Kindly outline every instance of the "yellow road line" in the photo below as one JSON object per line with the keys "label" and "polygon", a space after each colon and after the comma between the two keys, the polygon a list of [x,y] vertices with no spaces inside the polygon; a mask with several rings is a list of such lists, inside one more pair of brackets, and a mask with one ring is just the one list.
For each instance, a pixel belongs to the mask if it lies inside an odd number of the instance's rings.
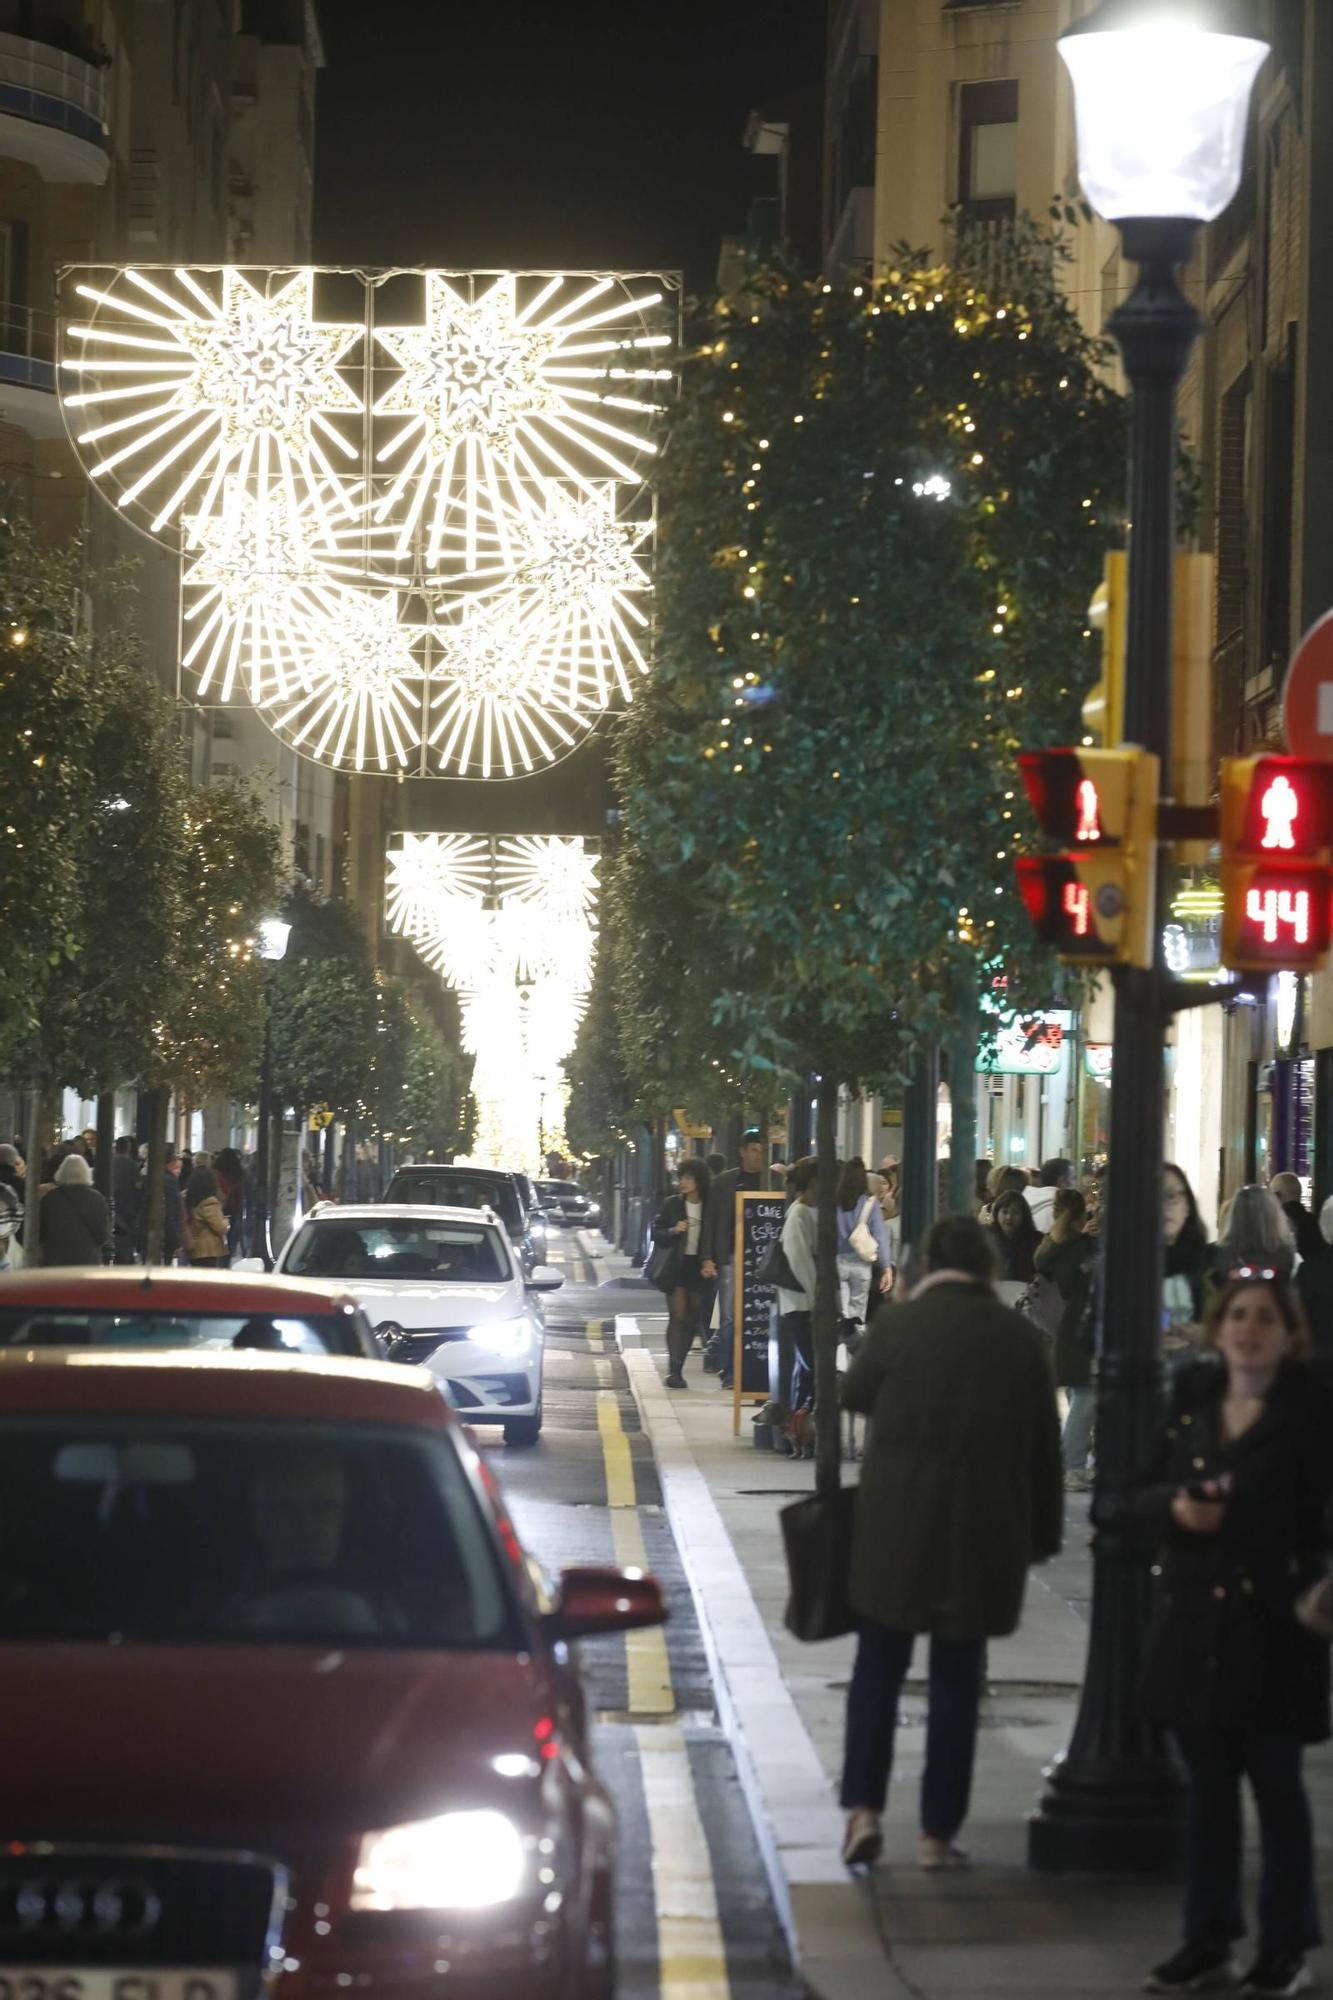
{"label": "yellow road line", "polygon": [[677,1723],[635,1729],[648,1819],[659,1945],[661,2000],[729,2000],[730,1988],[708,1843],[698,1810],[685,1736]]}
{"label": "yellow road line", "polygon": [[595,1353],[605,1351],[604,1322],[600,1319],[586,1321],[585,1326],[588,1343]]}
{"label": "yellow road line", "polygon": [[[608,1387],[598,1391],[597,1412],[615,1560],[622,1567],[647,1569],[648,1563],[638,1511],[630,1444],[621,1422],[618,1393]],[[635,1715],[669,1715],[677,1711],[664,1632],[659,1626],[626,1634],[629,1712]]]}

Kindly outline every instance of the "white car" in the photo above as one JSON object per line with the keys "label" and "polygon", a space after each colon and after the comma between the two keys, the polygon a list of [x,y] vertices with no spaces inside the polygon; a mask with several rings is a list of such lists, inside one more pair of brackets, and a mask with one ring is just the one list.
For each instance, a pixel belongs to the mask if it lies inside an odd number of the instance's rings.
{"label": "white car", "polygon": [[542,1426],[544,1319],[540,1294],[558,1289],[564,1280],[556,1270],[539,1266],[526,1281],[502,1224],[490,1209],[382,1203],[362,1206],[321,1205],[297,1226],[276,1261],[278,1273],[339,1279],[357,1299],[392,1359],[424,1365],[441,1381],[460,1416],[469,1423],[502,1423],[508,1445],[535,1445]]}

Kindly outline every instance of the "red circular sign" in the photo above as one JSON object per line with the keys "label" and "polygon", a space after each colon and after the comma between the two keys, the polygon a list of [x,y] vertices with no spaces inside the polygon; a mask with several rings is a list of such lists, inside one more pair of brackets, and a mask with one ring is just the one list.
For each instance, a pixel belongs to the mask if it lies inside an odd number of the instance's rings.
{"label": "red circular sign", "polygon": [[1283,687],[1283,713],[1288,752],[1295,756],[1333,762],[1333,610],[1319,619],[1303,637],[1292,656]]}

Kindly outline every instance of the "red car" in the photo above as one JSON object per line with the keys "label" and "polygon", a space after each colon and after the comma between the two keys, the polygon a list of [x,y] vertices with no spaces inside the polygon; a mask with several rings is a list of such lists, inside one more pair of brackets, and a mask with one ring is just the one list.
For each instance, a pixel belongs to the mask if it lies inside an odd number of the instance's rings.
{"label": "red car", "polygon": [[614,1987],[611,1806],[589,1769],[586,1717],[571,1640],[663,1621],[657,1582],[636,1571],[569,1569],[552,1596],[519,1545],[491,1478],[427,1372],[388,1364],[247,1354],[25,1350],[0,1351],[0,1991],[14,2000],[249,2000],[269,1985],[279,2000],[448,1993],[466,2000],[604,2000]]}
{"label": "red car", "polygon": [[372,1329],[354,1294],[344,1284],[245,1274],[217,1268],[93,1267],[83,1268],[38,1268],[0,1275],[0,1348],[82,1346],[111,1349],[146,1348],[250,1349],[379,1358],[380,1350]]}

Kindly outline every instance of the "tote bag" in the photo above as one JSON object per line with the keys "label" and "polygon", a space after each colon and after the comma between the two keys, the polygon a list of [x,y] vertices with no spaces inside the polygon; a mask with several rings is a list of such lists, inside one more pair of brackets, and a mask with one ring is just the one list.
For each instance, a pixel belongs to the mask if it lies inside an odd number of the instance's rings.
{"label": "tote bag", "polygon": [[858,1620],[848,1598],[848,1582],[857,1487],[840,1486],[830,1493],[811,1495],[785,1507],[779,1513],[789,1578],[789,1597],[784,1621],[788,1630],[801,1640],[810,1642],[842,1636],[856,1629]]}

